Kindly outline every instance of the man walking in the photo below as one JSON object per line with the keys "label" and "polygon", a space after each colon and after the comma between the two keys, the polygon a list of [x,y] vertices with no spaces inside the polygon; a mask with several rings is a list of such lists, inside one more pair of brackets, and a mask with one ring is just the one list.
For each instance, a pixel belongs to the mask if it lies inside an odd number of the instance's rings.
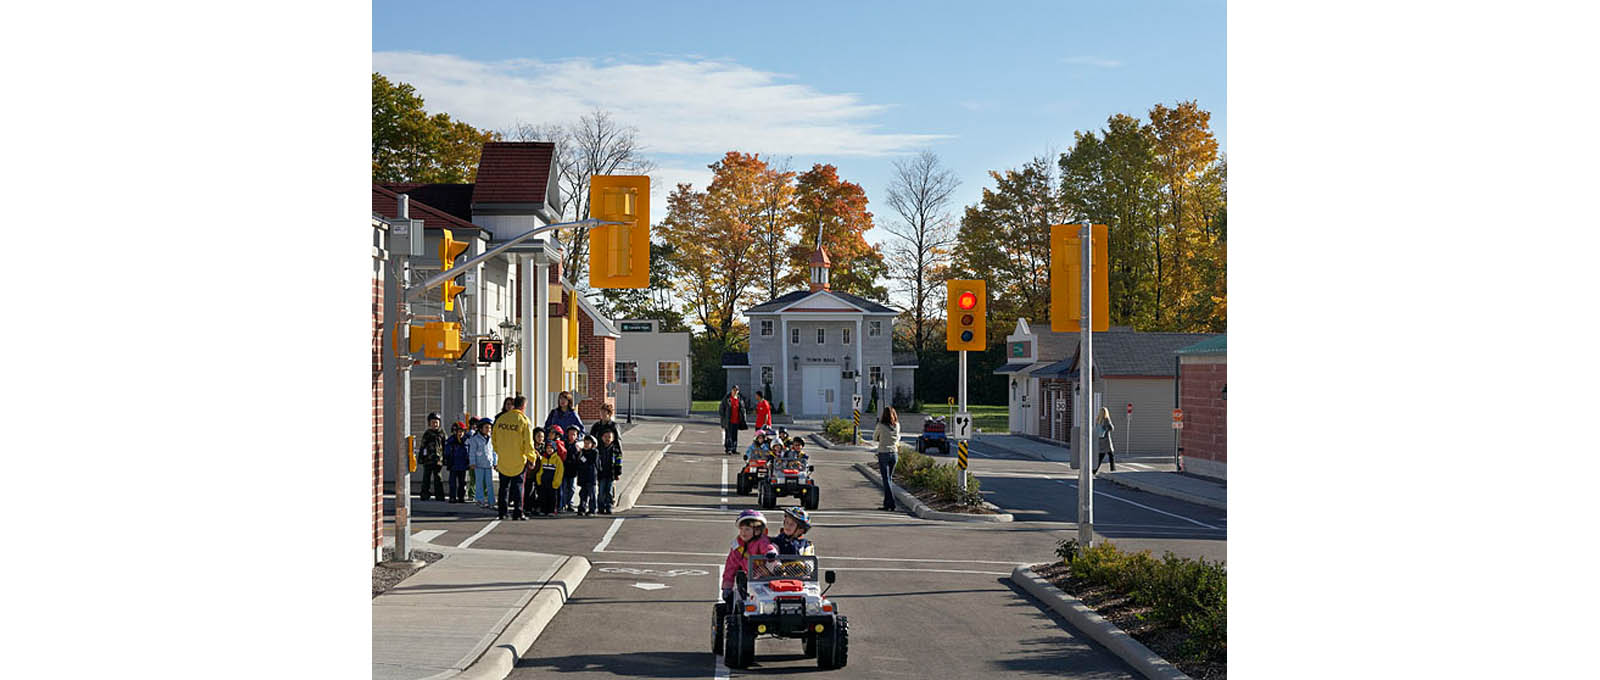
{"label": "man walking", "polygon": [[443,461],[443,453],[446,437],[441,428],[441,417],[436,413],[430,413],[427,418],[428,428],[423,434],[420,441],[417,458],[423,469],[422,485],[420,497],[420,501],[427,501],[436,496],[439,500],[445,500],[445,495],[441,472]]}
{"label": "man walking", "polygon": [[751,410],[749,402],[741,403],[739,396],[739,387],[734,384],[719,406],[719,414],[724,434],[724,441],[725,455],[733,455],[738,448],[738,431],[748,428],[745,412]]}

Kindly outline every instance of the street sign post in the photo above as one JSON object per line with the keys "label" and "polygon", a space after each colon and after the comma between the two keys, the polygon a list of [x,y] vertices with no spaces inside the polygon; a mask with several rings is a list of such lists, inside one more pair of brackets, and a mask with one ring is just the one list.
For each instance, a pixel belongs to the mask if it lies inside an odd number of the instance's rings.
{"label": "street sign post", "polygon": [[860,413],[862,398],[860,393],[852,394],[853,426],[853,444],[860,445]]}
{"label": "street sign post", "polygon": [[[1080,225],[1081,267],[1080,315],[1079,319],[1080,339],[1080,395],[1088,397],[1092,394],[1093,359],[1092,330],[1094,326],[1093,305],[1094,294],[1093,277],[1093,230],[1089,221],[1085,219]],[[1080,436],[1074,447],[1078,447],[1079,473],[1078,544],[1082,549],[1093,546],[1093,475],[1094,423],[1093,398],[1078,399],[1081,404]]]}
{"label": "street sign post", "polygon": [[1123,453],[1126,456],[1131,454],[1131,422],[1133,411],[1133,403],[1127,403],[1126,408],[1125,435],[1125,445]]}

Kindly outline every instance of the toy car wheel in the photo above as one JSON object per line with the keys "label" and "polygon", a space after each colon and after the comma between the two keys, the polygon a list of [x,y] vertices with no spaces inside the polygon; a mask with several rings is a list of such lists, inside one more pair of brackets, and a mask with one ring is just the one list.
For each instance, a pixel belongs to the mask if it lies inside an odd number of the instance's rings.
{"label": "toy car wheel", "polygon": [[847,664],[848,648],[848,626],[847,617],[837,616],[833,625],[819,635],[817,643],[817,663],[819,668],[827,670],[842,668]]}
{"label": "toy car wheel", "polygon": [[807,488],[806,492],[802,500],[803,507],[808,510],[817,510],[820,503],[820,488],[813,486]]}
{"label": "toy car wheel", "polygon": [[747,627],[741,616],[736,615],[729,615],[726,620],[725,627],[724,663],[730,668],[742,669],[749,667],[753,660],[756,636],[754,630]]}
{"label": "toy car wheel", "polygon": [[814,634],[809,634],[804,637],[804,646],[803,650],[804,658],[815,658],[817,655],[817,636]]}
{"label": "toy car wheel", "polygon": [[726,612],[727,604],[723,602],[718,602],[714,608],[714,619],[713,623],[714,633],[713,637],[712,654],[717,655],[722,654],[724,650],[724,624],[727,617]]}
{"label": "toy car wheel", "polygon": [[777,504],[777,499],[776,492],[770,482],[762,482],[760,489],[760,494],[759,503],[762,508],[767,509],[775,508]]}
{"label": "toy car wheel", "polygon": [[749,490],[748,485],[748,476],[742,472],[737,475],[736,484],[736,490],[739,496],[747,494]]}

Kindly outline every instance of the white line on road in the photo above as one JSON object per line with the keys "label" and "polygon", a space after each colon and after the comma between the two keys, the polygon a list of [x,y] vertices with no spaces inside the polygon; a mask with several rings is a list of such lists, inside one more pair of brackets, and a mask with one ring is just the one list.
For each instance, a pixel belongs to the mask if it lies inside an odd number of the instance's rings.
{"label": "white line on road", "polygon": [[[730,675],[730,671],[726,665],[724,656],[718,651],[713,655],[714,661],[714,671],[713,678],[716,680],[727,680]],[[716,565],[717,569],[717,579],[714,583],[714,593],[713,604],[721,601],[722,594],[720,585],[725,566],[724,564],[720,563]]]}
{"label": "white line on road", "polygon": [[468,548],[479,539],[488,533],[502,521],[497,519],[490,522],[483,528],[462,542],[458,547],[461,548]]}
{"label": "white line on road", "polygon": [[[880,567],[832,567],[837,571],[881,571],[935,573],[952,573],[990,575],[1009,576],[1011,571],[1000,572],[971,570],[906,568]],[[590,564],[615,564],[661,566],[672,566],[719,567],[718,587],[718,597],[720,597],[720,573],[722,564],[681,563],[675,562],[645,562],[623,561],[594,561]],[[1007,562],[1013,565],[1017,562]]]}
{"label": "white line on road", "polygon": [[721,466],[721,488],[720,486],[721,501],[720,510],[726,511],[728,509],[727,504],[728,500],[727,493],[728,472],[727,459],[723,458]]}
{"label": "white line on road", "polygon": [[[1182,516],[1155,508],[1133,501],[1096,490],[1094,494],[1133,505],[1160,514],[1180,519],[1209,529],[1222,530],[1221,528]],[[1076,481],[1067,482],[1060,480],[1056,480],[1061,483],[1069,483],[1076,487]]]}
{"label": "white line on road", "polygon": [[[964,560],[940,559],[928,559],[912,557],[883,558],[879,557],[853,557],[829,555],[825,559],[834,560],[846,560],[904,562],[910,561],[919,562],[982,564],[994,564],[1015,565],[1018,561]],[[641,551],[630,550],[626,551],[606,551],[610,554],[647,554],[693,556],[709,556],[713,557],[726,556],[727,553],[686,552],[666,551]]]}
{"label": "white line on road", "polygon": [[625,518],[615,518],[601,540],[594,548],[592,552],[598,553],[603,552],[619,529]]}
{"label": "white line on road", "polygon": [[[895,513],[860,511],[837,511],[817,510],[808,512],[811,516],[834,517],[850,517],[899,522],[946,524],[937,520],[928,520]],[[635,504],[634,508],[645,508],[661,510],[678,511],[694,514],[719,513],[727,508],[720,510],[715,508],[695,506]]]}
{"label": "white line on road", "polygon": [[421,530],[413,533],[413,538],[421,542],[431,542],[436,538],[448,531],[444,530],[432,529],[434,530]]}

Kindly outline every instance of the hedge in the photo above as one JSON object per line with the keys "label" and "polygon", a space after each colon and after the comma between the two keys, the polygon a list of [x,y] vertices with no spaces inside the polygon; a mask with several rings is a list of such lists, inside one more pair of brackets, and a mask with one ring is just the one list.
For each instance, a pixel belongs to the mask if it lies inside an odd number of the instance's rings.
{"label": "hedge", "polygon": [[1092,585],[1104,586],[1128,595],[1136,604],[1149,607],[1149,615],[1160,625],[1174,627],[1185,632],[1188,638],[1179,646],[1179,653],[1192,660],[1226,662],[1226,568],[1223,563],[1179,557],[1168,551],[1158,560],[1147,550],[1136,553],[1121,552],[1110,540],[1083,550],[1073,538],[1058,543],[1056,552],[1070,569],[1073,577]]}

